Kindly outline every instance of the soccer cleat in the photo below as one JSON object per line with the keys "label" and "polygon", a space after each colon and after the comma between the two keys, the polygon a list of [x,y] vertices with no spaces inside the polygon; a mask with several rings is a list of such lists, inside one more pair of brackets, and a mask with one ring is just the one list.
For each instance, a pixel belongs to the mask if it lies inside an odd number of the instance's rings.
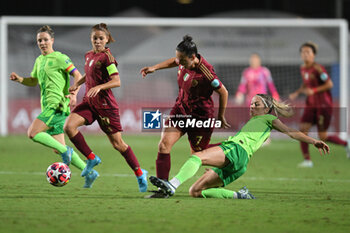
{"label": "soccer cleat", "polygon": [[147,180],[147,176],[148,172],[146,170],[142,169],[141,169],[143,173],[141,176],[136,177],[138,182],[139,187],[139,191],[142,192],[146,192],[147,190],[148,184]]}
{"label": "soccer cleat", "polygon": [[69,166],[71,162],[71,157],[73,153],[73,148],[72,148],[68,146],[66,146],[67,150],[66,152],[62,153],[61,154],[63,163],[64,163]]}
{"label": "soccer cleat", "polygon": [[348,160],[349,158],[350,160],[350,139],[348,139],[347,142],[346,151]]}
{"label": "soccer cleat", "polygon": [[245,185],[244,187],[240,189],[237,193],[237,198],[240,199],[256,199],[249,191],[246,187]]}
{"label": "soccer cleat", "polygon": [[297,167],[304,168],[312,168],[313,166],[313,162],[310,160],[305,160],[297,165],[299,166]]}
{"label": "soccer cleat", "polygon": [[100,162],[101,164],[101,159],[96,155],[95,154],[95,159],[91,160],[89,159],[87,160],[87,164],[86,166],[81,173],[81,177],[82,176],[84,177],[90,173],[94,166],[97,166]]}
{"label": "soccer cleat", "polygon": [[99,174],[96,170],[92,170],[89,174],[85,176],[85,183],[83,187],[84,188],[91,188],[93,183],[99,175]]}
{"label": "soccer cleat", "polygon": [[145,196],[144,198],[169,198],[169,195],[165,193],[164,192],[163,190],[159,189],[156,191],[150,191],[154,193],[153,194]]}
{"label": "soccer cleat", "polygon": [[164,193],[170,196],[173,196],[175,192],[175,188],[167,181],[163,180],[153,176],[149,176],[151,177],[149,179],[151,183],[159,188],[164,191]]}

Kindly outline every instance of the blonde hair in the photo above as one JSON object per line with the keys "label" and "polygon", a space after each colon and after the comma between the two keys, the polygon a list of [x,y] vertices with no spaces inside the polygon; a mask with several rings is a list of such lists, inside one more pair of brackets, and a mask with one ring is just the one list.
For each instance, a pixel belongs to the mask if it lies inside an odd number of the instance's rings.
{"label": "blonde hair", "polygon": [[92,31],[96,31],[97,30],[102,31],[106,33],[108,39],[107,44],[114,42],[115,42],[114,38],[111,35],[111,33],[108,28],[106,24],[104,23],[99,23],[101,24],[97,24],[92,27]]}
{"label": "blonde hair", "polygon": [[263,102],[265,106],[265,107],[269,108],[269,112],[267,113],[271,113],[273,111],[275,112],[276,116],[290,117],[293,116],[294,112],[292,108],[289,104],[287,104],[284,102],[280,102],[276,100],[269,95],[265,94],[258,94],[255,96],[258,96]]}

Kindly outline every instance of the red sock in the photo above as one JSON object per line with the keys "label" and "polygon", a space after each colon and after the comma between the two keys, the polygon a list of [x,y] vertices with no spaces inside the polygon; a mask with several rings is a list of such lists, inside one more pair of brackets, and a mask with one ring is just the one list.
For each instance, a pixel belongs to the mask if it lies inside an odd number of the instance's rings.
{"label": "red sock", "polygon": [[134,171],[135,175],[138,177],[143,175],[142,169],[140,168],[138,168],[138,169]]}
{"label": "red sock", "polygon": [[347,142],[339,138],[338,136],[334,135],[332,136],[327,136],[326,140],[325,141],[334,143],[340,145],[347,146]]}
{"label": "red sock", "polygon": [[[138,161],[133,151],[129,145],[127,149],[127,150],[120,154],[122,154],[122,155],[125,159],[129,166],[135,173],[138,176],[136,173],[136,171],[141,170],[140,168],[139,162]],[[141,171],[141,175],[142,175],[142,171]]]}
{"label": "red sock", "polygon": [[170,153],[162,153],[158,152],[158,156],[156,162],[156,169],[157,177],[164,180],[168,180],[169,176],[170,169],[171,165],[170,157]]}
{"label": "red sock", "polygon": [[303,156],[305,160],[311,160],[311,158],[309,152],[309,147],[308,143],[302,142],[300,142],[300,144]]}
{"label": "red sock", "polygon": [[87,157],[87,159],[92,160],[94,160],[95,159],[95,155],[92,151]]}
{"label": "red sock", "polygon": [[88,158],[92,152],[92,151],[88,145],[87,144],[83,136],[79,131],[74,137],[70,138],[71,141],[75,146],[84,156]]}

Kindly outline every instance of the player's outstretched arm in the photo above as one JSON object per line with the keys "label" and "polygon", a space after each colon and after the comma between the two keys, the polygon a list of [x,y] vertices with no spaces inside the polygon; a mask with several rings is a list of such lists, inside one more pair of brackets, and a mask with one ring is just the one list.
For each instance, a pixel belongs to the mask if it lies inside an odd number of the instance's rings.
{"label": "player's outstretched arm", "polygon": [[10,80],[20,83],[27,86],[36,86],[38,83],[38,79],[36,78],[31,77],[25,78],[18,75],[17,73],[13,72],[10,75]]}
{"label": "player's outstretched arm", "polygon": [[219,95],[219,107],[218,118],[221,122],[222,123],[221,128],[228,128],[232,127],[230,125],[226,120],[225,115],[225,111],[227,106],[228,98],[228,92],[225,86],[223,84],[220,88],[215,90]]}
{"label": "player's outstretched arm", "polygon": [[147,74],[155,72],[156,70],[170,68],[178,66],[178,62],[176,62],[176,58],[174,57],[173,57],[155,65],[154,66],[144,67],[140,70],[140,72],[143,78],[145,78]]}
{"label": "player's outstretched arm", "polygon": [[300,141],[305,142],[309,144],[313,144],[319,151],[321,155],[326,154],[326,153],[329,154],[330,150],[329,146],[325,143],[319,140],[314,139],[295,129],[291,128],[287,126],[278,119],[275,119],[272,123],[274,128],[279,131],[287,135],[292,138]]}
{"label": "player's outstretched arm", "polygon": [[300,89],[298,89],[294,92],[289,95],[289,99],[291,100],[295,100],[299,95],[300,94],[305,92],[303,91],[307,88],[306,87],[304,83],[298,88]]}

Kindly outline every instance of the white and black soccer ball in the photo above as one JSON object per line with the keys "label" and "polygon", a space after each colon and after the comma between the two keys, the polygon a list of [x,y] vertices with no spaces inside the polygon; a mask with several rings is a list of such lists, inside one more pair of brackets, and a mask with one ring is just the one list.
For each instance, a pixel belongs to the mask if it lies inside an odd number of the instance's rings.
{"label": "white and black soccer ball", "polygon": [[46,175],[47,181],[52,185],[54,186],[61,187],[67,184],[69,181],[71,177],[71,172],[68,166],[65,164],[61,162],[56,162],[52,164],[47,168]]}

